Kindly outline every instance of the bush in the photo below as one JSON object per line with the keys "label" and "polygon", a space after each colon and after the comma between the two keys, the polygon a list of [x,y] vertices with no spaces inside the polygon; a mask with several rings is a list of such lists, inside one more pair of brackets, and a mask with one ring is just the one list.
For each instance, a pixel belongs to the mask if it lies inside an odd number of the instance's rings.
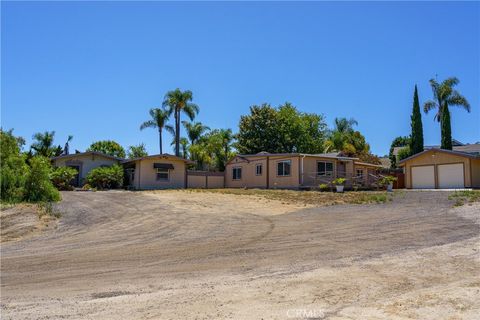
{"label": "bush", "polygon": [[329,188],[330,187],[326,184],[320,184],[319,187],[321,191],[327,191]]}
{"label": "bush", "polygon": [[50,179],[51,168],[50,161],[46,158],[39,156],[35,156],[30,161],[30,171],[27,176],[25,184],[25,191],[24,200],[30,202],[41,202],[60,201],[60,195],[57,189],[53,185]]}
{"label": "bush", "polygon": [[123,183],[123,178],[124,172],[122,167],[118,165],[114,165],[110,167],[102,167],[96,168],[90,171],[86,179],[88,184],[94,188],[103,189],[109,189],[121,187]]}
{"label": "bush", "polygon": [[72,187],[71,182],[75,177],[75,175],[79,172],[75,169],[70,167],[56,167],[52,172],[50,176],[50,178],[54,186],[59,190],[73,190],[73,185]]}
{"label": "bush", "polygon": [[26,178],[30,170],[25,161],[25,156],[21,155],[20,150],[19,139],[14,137],[11,131],[6,132],[0,129],[0,151],[1,149],[0,158],[0,189],[2,202],[6,202],[13,203],[22,201],[24,196],[24,189]]}
{"label": "bush", "polygon": [[337,178],[335,179],[331,182],[335,185],[344,185],[346,181],[346,179],[344,178]]}

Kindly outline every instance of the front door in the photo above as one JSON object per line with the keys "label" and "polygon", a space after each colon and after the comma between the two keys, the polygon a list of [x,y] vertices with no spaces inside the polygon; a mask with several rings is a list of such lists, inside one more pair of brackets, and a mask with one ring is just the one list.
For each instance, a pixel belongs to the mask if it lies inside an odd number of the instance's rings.
{"label": "front door", "polygon": [[343,162],[337,162],[337,177],[347,178],[346,177],[346,170],[345,163]]}
{"label": "front door", "polygon": [[80,166],[76,165],[69,165],[68,167],[75,169],[77,172],[77,173],[71,182],[71,186],[72,185],[75,187],[79,187],[80,185]]}

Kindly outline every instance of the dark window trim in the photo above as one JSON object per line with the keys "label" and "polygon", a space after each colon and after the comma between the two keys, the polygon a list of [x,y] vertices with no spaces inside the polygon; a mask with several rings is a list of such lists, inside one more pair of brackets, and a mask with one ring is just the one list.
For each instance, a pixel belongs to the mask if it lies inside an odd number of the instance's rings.
{"label": "dark window trim", "polygon": [[[289,177],[291,176],[292,166],[292,160],[281,160],[277,161],[276,173],[277,177]],[[279,175],[278,172],[278,165],[281,163],[288,163],[290,167],[289,173],[288,175],[282,174],[284,175]],[[284,169],[283,171],[285,171]]]}
{"label": "dark window trim", "polygon": [[[325,176],[330,177],[334,176],[335,168],[335,163],[334,161],[322,160],[317,160],[317,176]],[[320,163],[325,163],[325,171],[322,175],[321,173],[318,169],[319,162]],[[331,174],[327,175],[327,172],[331,172],[326,170],[327,166],[327,162],[328,163],[332,164],[332,169]]]}
{"label": "dark window trim", "polygon": [[[256,164],[255,167],[255,175],[258,176],[262,176],[263,174],[263,164],[259,163],[261,164]],[[260,167],[260,173],[258,173],[258,167]]]}
{"label": "dark window trim", "polygon": [[[242,180],[242,167],[240,167],[236,166],[238,167],[233,167],[232,170],[232,180],[239,181],[237,180]],[[237,173],[237,178],[235,178],[234,171],[236,170],[240,170],[240,178],[238,178],[238,174]]]}
{"label": "dark window trim", "polygon": [[[170,169],[156,168],[155,175],[156,173],[156,181],[170,181]],[[167,174],[167,178],[166,179],[162,178],[159,178],[158,174],[160,173],[166,173]],[[159,170],[163,170],[160,172],[159,171]]]}

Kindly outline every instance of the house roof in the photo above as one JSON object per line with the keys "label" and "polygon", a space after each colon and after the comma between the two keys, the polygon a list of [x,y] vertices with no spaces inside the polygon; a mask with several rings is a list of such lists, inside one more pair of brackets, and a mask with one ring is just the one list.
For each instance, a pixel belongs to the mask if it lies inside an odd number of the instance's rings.
{"label": "house roof", "polygon": [[260,152],[256,154],[238,154],[229,161],[228,160],[227,164],[231,163],[234,159],[238,157],[243,159],[248,162],[250,158],[260,157],[264,156],[296,157],[301,157],[305,156],[305,157],[328,158],[343,160],[358,160],[358,158],[342,156],[342,152],[324,153],[315,154],[297,153],[276,153]]}
{"label": "house roof", "polygon": [[[480,144],[479,142],[470,144],[464,144],[454,139],[452,139],[452,147],[453,151],[457,151],[471,153],[480,154]],[[401,146],[399,147],[394,147],[393,152],[394,155],[397,156],[399,151],[407,146]],[[436,145],[432,146],[424,146],[424,150],[435,149],[440,149],[440,145]]]}
{"label": "house roof", "polygon": [[164,154],[155,154],[157,155],[152,155],[130,159],[126,159],[121,163],[128,163],[136,161],[145,160],[143,159],[161,158],[166,159],[177,160],[182,161],[188,164],[195,164],[195,162],[190,160],[175,156],[176,155]]}
{"label": "house roof", "polygon": [[386,168],[390,168],[391,166],[391,162],[390,158],[386,157],[382,157],[381,159],[380,157],[380,160],[382,167]]}
{"label": "house roof", "polygon": [[476,154],[458,151],[435,148],[430,148],[432,149],[428,149],[416,154],[402,160],[398,163],[401,167],[405,162],[420,156],[426,153],[431,152],[439,152],[451,154],[475,159],[480,159],[480,155],[476,155]]}
{"label": "house roof", "polygon": [[384,166],[380,164],[375,164],[364,162],[355,161],[355,164],[360,165],[368,166],[373,167],[380,168],[384,168]]}
{"label": "house roof", "polygon": [[50,158],[52,160],[54,160],[66,158],[73,158],[81,156],[91,155],[95,155],[119,161],[123,161],[125,159],[106,154],[101,152],[93,151],[89,151],[85,152],[75,153],[72,154],[62,155]]}

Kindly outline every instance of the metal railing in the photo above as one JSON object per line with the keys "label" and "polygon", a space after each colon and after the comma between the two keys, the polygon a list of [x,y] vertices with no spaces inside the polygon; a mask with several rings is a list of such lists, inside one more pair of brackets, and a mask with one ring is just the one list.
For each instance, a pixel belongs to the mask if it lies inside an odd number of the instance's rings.
{"label": "metal railing", "polygon": [[316,187],[323,184],[328,185],[333,185],[333,181],[337,178],[342,178],[346,179],[345,184],[347,187],[370,188],[381,188],[380,180],[386,176],[379,174],[368,173],[360,175],[344,172],[346,171],[337,171],[335,172],[305,172],[303,175],[303,186]]}

